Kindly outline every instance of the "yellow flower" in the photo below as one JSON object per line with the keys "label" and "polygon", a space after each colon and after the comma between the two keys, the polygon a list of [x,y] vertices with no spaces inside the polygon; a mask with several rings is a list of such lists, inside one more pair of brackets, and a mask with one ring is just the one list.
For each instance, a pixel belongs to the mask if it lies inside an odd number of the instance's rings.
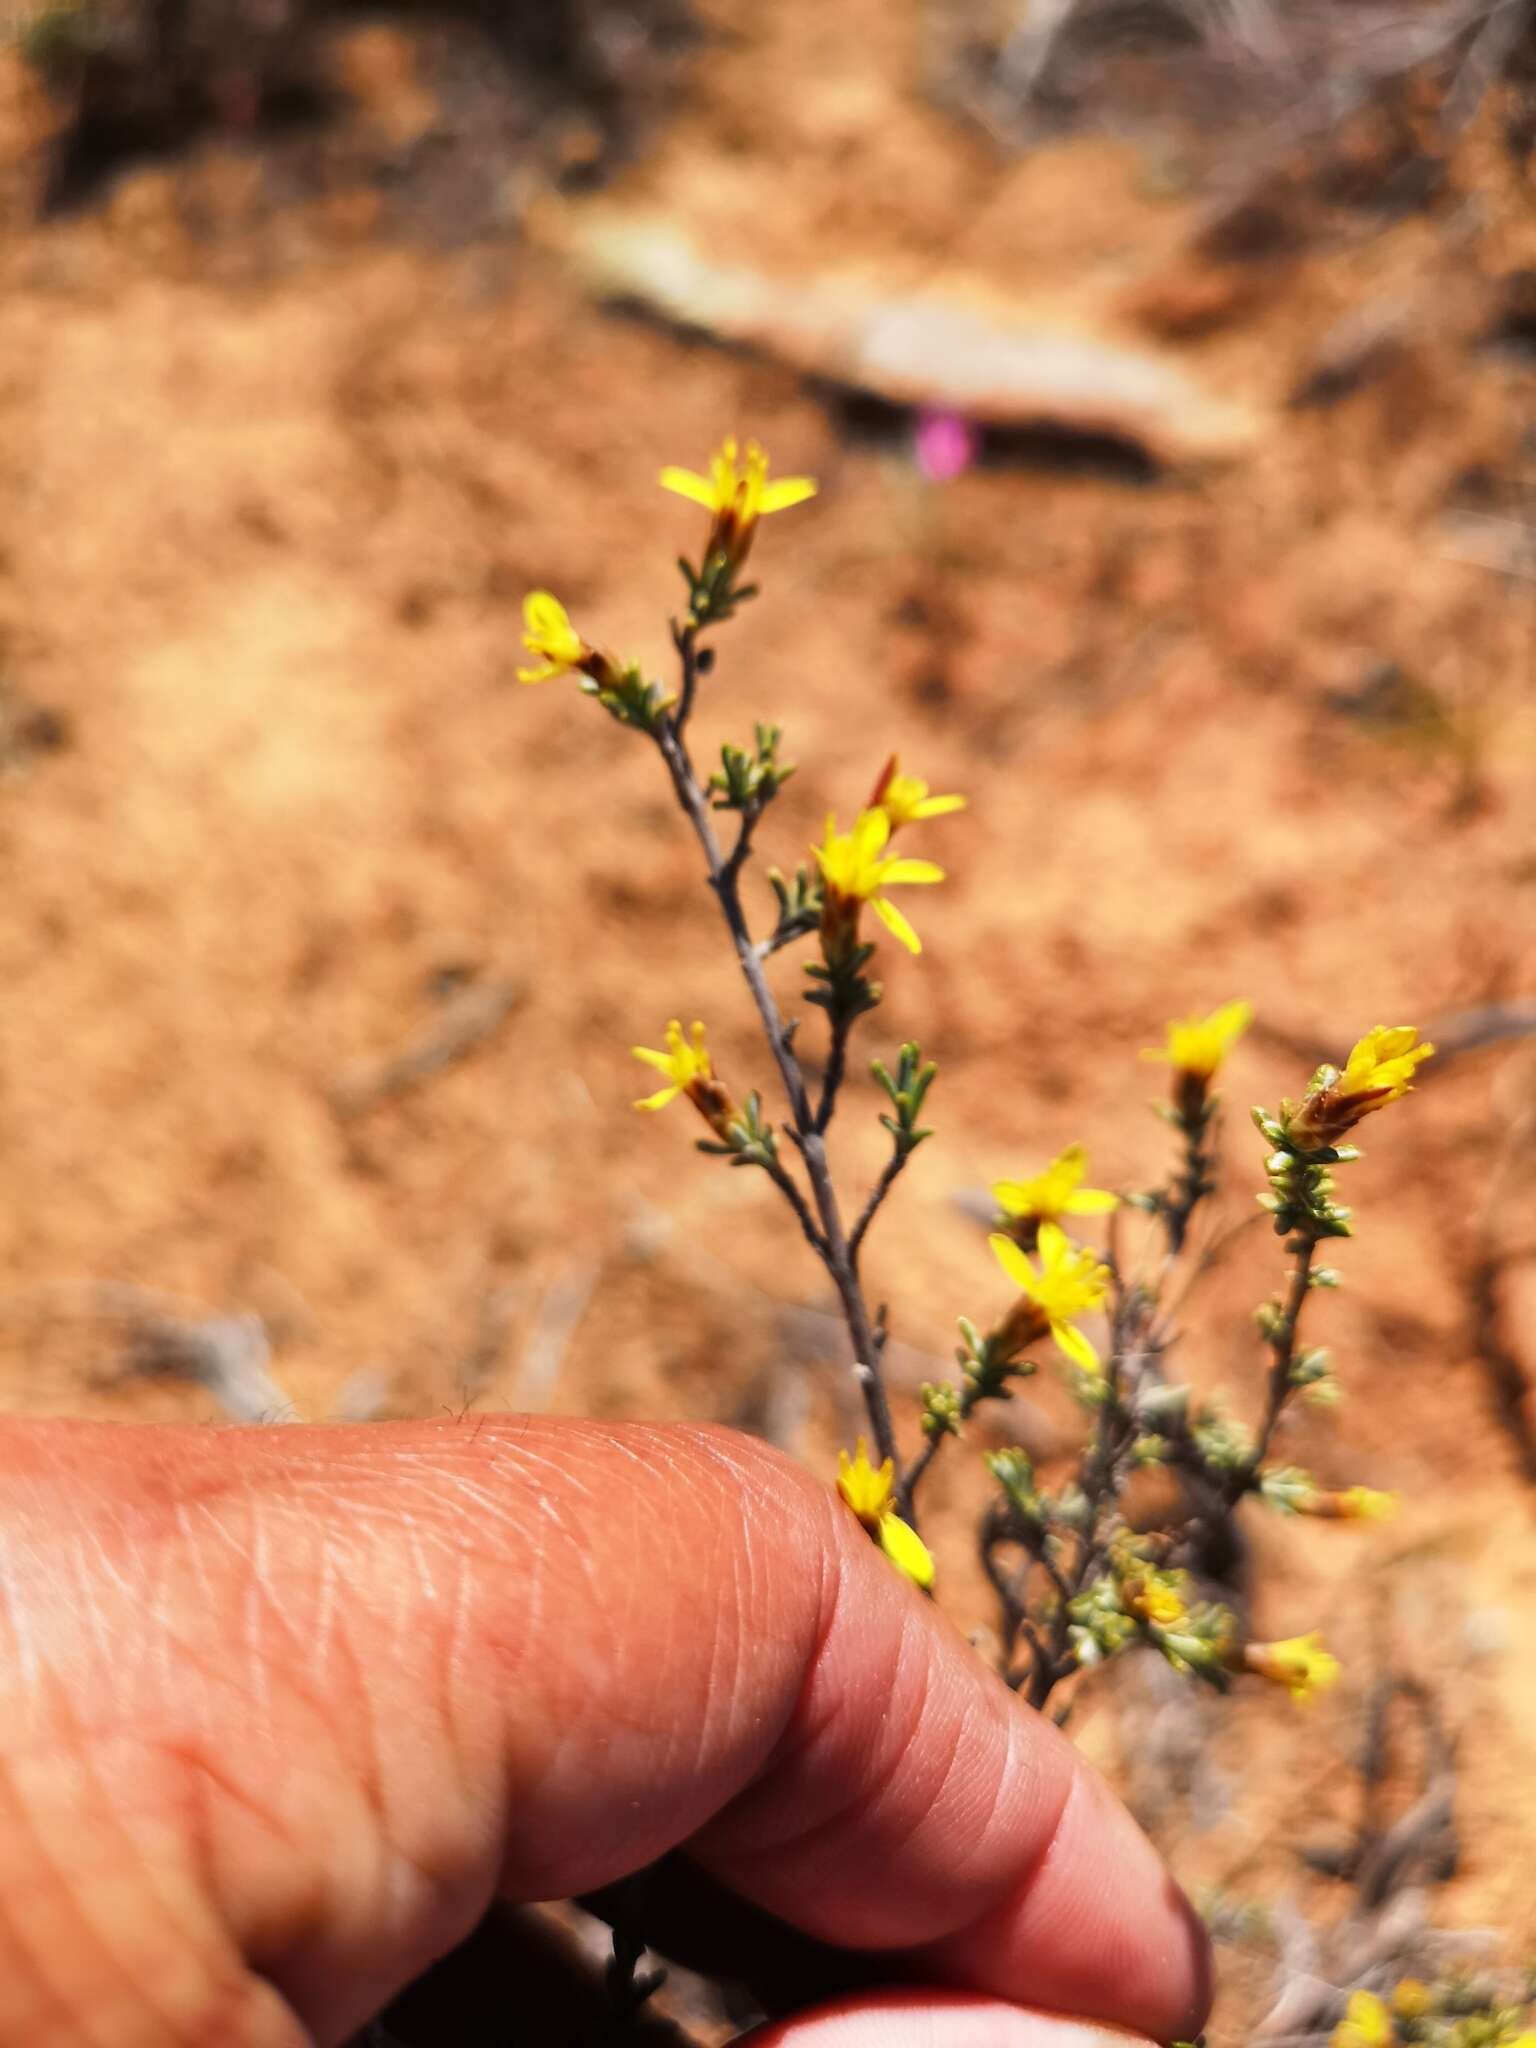
{"label": "yellow flower", "polygon": [[1287,1135],[1303,1150],[1334,1145],[1365,1116],[1410,1092],[1417,1067],[1435,1052],[1433,1044],[1419,1044],[1416,1026],[1375,1027],[1355,1043],[1342,1073],[1328,1065],[1320,1069],[1299,1107],[1290,1111],[1286,1120]]}
{"label": "yellow flower", "polygon": [[1339,1087],[1345,1095],[1380,1094],[1387,1100],[1396,1100],[1411,1089],[1415,1068],[1436,1050],[1432,1044],[1419,1044],[1417,1028],[1408,1026],[1390,1027],[1377,1026],[1354,1044]]}
{"label": "yellow flower", "polygon": [[1423,2017],[1432,2009],[1434,2001],[1430,1989],[1421,1981],[1411,1977],[1400,1980],[1393,1992],[1391,2002],[1393,2012],[1400,2017],[1411,2019]]}
{"label": "yellow flower", "polygon": [[1344,1490],[1338,1497],[1341,1510],[1341,1518],[1380,1521],[1391,1519],[1398,1511],[1399,1501],[1396,1494],[1363,1486],[1355,1486]]}
{"label": "yellow flower", "polygon": [[1298,1491],[1291,1503],[1297,1513],[1318,1519],[1385,1521],[1392,1518],[1398,1510],[1399,1500],[1395,1494],[1363,1486],[1355,1486],[1339,1491],[1315,1489]]}
{"label": "yellow flower", "polygon": [[747,558],[758,518],[797,505],[814,496],[818,487],[812,478],[794,477],[768,483],[768,459],[759,444],[750,440],[739,457],[737,440],[728,437],[711,461],[708,476],[674,466],[663,468],[659,479],[664,488],[703,506],[714,518],[705,553],[706,559],[724,554],[735,568]]}
{"label": "yellow flower", "polygon": [[1072,1243],[1055,1223],[1043,1222],[1038,1233],[1039,1271],[1010,1236],[996,1232],[989,1241],[1002,1268],[1020,1289],[1022,1298],[992,1337],[1001,1363],[1016,1357],[1029,1345],[1048,1334],[1070,1360],[1089,1372],[1100,1371],[1099,1357],[1089,1338],[1076,1326],[1075,1317],[1098,1308],[1105,1299],[1110,1271],[1092,1249]]}
{"label": "yellow flower", "polygon": [[870,1465],[865,1438],[859,1437],[853,1458],[844,1449],[838,1452],[838,1489],[847,1505],[860,1521],[872,1526],[891,1508],[894,1496],[894,1464],[888,1457],[878,1469]]}
{"label": "yellow flower", "polygon": [[1210,1081],[1253,1019],[1252,1007],[1247,1001],[1236,1000],[1226,1003],[1205,1017],[1190,1017],[1169,1023],[1165,1046],[1145,1050],[1142,1057],[1170,1063],[1179,1072]]}
{"label": "yellow flower", "polygon": [[876,1469],[870,1463],[864,1438],[860,1437],[853,1458],[844,1450],[839,1451],[838,1489],[848,1507],[877,1540],[892,1563],[920,1587],[926,1590],[933,1584],[935,1572],[934,1560],[916,1532],[897,1513],[894,1504],[894,1467],[889,1457]]}
{"label": "yellow flower", "polygon": [[1383,2001],[1368,1991],[1360,1990],[1351,1994],[1344,2019],[1331,2035],[1331,2048],[1379,2048],[1379,2044],[1390,2044],[1395,2036],[1389,2011]]}
{"label": "yellow flower", "polygon": [[1085,1147],[1076,1143],[1060,1153],[1042,1173],[1022,1181],[1003,1180],[993,1184],[991,1191],[1006,1219],[1027,1225],[1058,1221],[1060,1217],[1106,1213],[1119,1207],[1119,1197],[1111,1192],[1081,1186],[1088,1166]]}
{"label": "yellow flower", "polygon": [[828,815],[823,843],[813,848],[825,884],[822,926],[823,949],[829,959],[844,957],[857,944],[859,909],[867,901],[892,934],[913,954],[921,953],[921,943],[913,927],[882,892],[892,885],[933,884],[944,880],[944,871],[931,862],[892,855],[885,851],[891,834],[891,821],[882,809],[866,809],[849,833],[838,834],[834,816]]}
{"label": "yellow flower", "polygon": [[967,799],[961,795],[930,795],[930,785],[921,779],[901,772],[898,756],[893,754],[884,766],[869,800],[869,808],[884,810],[893,832],[901,826],[956,812],[966,807]]}
{"label": "yellow flower", "polygon": [[1293,1700],[1306,1704],[1314,1693],[1332,1686],[1337,1680],[1340,1668],[1336,1659],[1322,1647],[1320,1635],[1313,1631],[1305,1636],[1264,1644],[1248,1643],[1242,1653],[1245,1668],[1257,1675],[1287,1688]]}
{"label": "yellow flower", "polygon": [[536,591],[524,597],[524,646],[539,659],[540,666],[518,669],[518,680],[532,685],[572,672],[586,673],[603,687],[610,687],[619,675],[614,659],[587,643],[573,626],[564,606],[550,592]]}
{"label": "yellow flower", "polygon": [[1125,1586],[1125,1599],[1131,1610],[1143,1620],[1160,1628],[1170,1628],[1187,1618],[1188,1609],[1178,1583],[1171,1577],[1148,1577]]}
{"label": "yellow flower", "polygon": [[661,1111],[681,1094],[686,1094],[722,1139],[739,1114],[728,1091],[714,1074],[703,1025],[696,1021],[692,1027],[692,1043],[685,1037],[679,1021],[674,1019],[666,1027],[666,1052],[640,1047],[632,1048],[633,1056],[665,1075],[668,1084],[649,1097],[638,1100],[633,1107],[647,1111]]}

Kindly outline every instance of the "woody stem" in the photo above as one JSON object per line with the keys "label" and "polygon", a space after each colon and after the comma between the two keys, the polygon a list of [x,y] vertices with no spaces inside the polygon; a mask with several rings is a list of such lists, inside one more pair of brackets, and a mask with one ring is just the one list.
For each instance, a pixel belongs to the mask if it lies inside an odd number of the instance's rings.
{"label": "woody stem", "polygon": [[[828,1164],[822,1132],[745,918],[739,891],[740,862],[725,858],[682,734],[680,715],[660,722],[654,734],[680,804],[705,856],[711,888],[717,898],[785,1090],[790,1112],[790,1137],[803,1158],[820,1231],[815,1246],[836,1289],[854,1353],[854,1370],[880,1457],[901,1472],[895,1433],[871,1319],[856,1272]],[[697,673],[696,628],[684,627],[677,637],[684,675],[683,705],[691,705],[691,684]],[[911,1520],[910,1492],[905,1474],[897,1482],[898,1499],[904,1516]]]}

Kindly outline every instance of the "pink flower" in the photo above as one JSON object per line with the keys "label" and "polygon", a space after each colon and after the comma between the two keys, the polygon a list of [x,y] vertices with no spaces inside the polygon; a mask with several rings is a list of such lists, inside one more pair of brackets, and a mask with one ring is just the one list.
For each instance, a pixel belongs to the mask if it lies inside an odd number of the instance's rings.
{"label": "pink flower", "polygon": [[919,411],[914,435],[914,452],[918,468],[929,481],[940,483],[952,481],[974,465],[978,451],[978,437],[973,424],[957,412],[924,408]]}

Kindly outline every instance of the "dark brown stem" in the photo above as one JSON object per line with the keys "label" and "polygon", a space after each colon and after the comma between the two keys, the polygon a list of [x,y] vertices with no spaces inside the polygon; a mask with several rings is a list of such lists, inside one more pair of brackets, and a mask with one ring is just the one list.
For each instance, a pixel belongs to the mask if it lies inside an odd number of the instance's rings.
{"label": "dark brown stem", "polygon": [[833,1115],[838,1094],[845,1076],[847,1047],[854,1018],[837,1014],[832,1021],[828,1059],[824,1075],[820,1099],[816,1113],[816,1130],[825,1133]]}
{"label": "dark brown stem", "polygon": [[699,650],[697,642],[697,628],[692,625],[679,629],[674,622],[673,637],[682,670],[682,688],[679,701],[671,720],[672,728],[680,743],[692,712],[699,672]]}
{"label": "dark brown stem", "polygon": [[856,1270],[863,1240],[890,1190],[904,1169],[913,1148],[908,1146],[894,1151],[870,1194],[849,1238],[849,1256]]}
{"label": "dark brown stem", "polygon": [[817,1227],[803,1196],[794,1181],[782,1166],[776,1161],[767,1168],[770,1178],[780,1190],[794,1213],[808,1243],[817,1256],[825,1262],[827,1255],[826,1241]]}
{"label": "dark brown stem", "polygon": [[1295,1259],[1290,1287],[1279,1327],[1270,1341],[1272,1354],[1265,1409],[1251,1454],[1229,1480],[1229,1498],[1234,1502],[1252,1487],[1268,1451],[1276,1425],[1293,1390],[1292,1375],[1296,1354],[1299,1321],[1310,1285],[1317,1240],[1310,1238],[1293,1240],[1291,1248]]}
{"label": "dark brown stem", "polygon": [[906,1475],[906,1486],[909,1497],[915,1496],[918,1487],[937,1456],[947,1431],[941,1431],[929,1436],[922,1451],[914,1461]]}
{"label": "dark brown stem", "polygon": [[[763,961],[749,932],[738,888],[749,830],[746,821],[730,860],[723,855],[710,812],[682,734],[697,674],[696,629],[687,626],[676,635],[685,684],[676,715],[659,723],[654,735],[673,782],[675,793],[705,856],[710,884],[718,900],[782,1082],[790,1111],[790,1135],[804,1161],[819,1229],[810,1239],[834,1283],[853,1346],[854,1369],[881,1460],[888,1458],[901,1471],[890,1407],[880,1370],[878,1347],[850,1251],[828,1165],[822,1133],[776,1003],[763,971]],[[905,1475],[898,1480],[898,1503],[910,1520],[910,1496]]]}
{"label": "dark brown stem", "polygon": [[[909,1498],[915,1497],[918,1486],[937,1457],[946,1438],[954,1432],[941,1430],[929,1436],[922,1451],[914,1461],[906,1476],[906,1487]],[[974,1381],[967,1379],[962,1387],[958,1420],[963,1424],[970,1416],[982,1398]]]}
{"label": "dark brown stem", "polygon": [[1043,1710],[1057,1684],[1076,1667],[1069,1639],[1070,1605],[1103,1567],[1108,1550],[1101,1530],[1105,1509],[1118,1498],[1121,1466],[1136,1436],[1137,1422],[1131,1406],[1121,1398],[1126,1362],[1141,1351],[1149,1305],[1138,1289],[1130,1288],[1118,1298],[1112,1326],[1110,1355],[1106,1363],[1106,1398],[1100,1407],[1091,1445],[1081,1463],[1079,1484],[1088,1506],[1087,1526],[1081,1532],[1070,1571],[1064,1572],[1047,1553],[1045,1534],[1031,1551],[1047,1575],[1058,1598],[1045,1657],[1034,1656],[1024,1691],[1031,1704]]}
{"label": "dark brown stem", "polygon": [[1162,1209],[1170,1257],[1176,1257],[1183,1251],[1194,1212],[1210,1189],[1210,1170],[1214,1158],[1207,1142],[1215,1124],[1216,1112],[1214,1104],[1206,1103],[1197,1113],[1186,1115],[1180,1126],[1185,1141],[1180,1170]]}

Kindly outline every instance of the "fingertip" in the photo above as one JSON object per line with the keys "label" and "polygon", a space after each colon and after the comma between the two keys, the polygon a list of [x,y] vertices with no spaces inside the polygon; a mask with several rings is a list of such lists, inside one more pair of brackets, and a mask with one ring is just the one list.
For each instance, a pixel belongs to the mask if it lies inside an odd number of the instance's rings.
{"label": "fingertip", "polygon": [[967,1994],[904,1990],[893,1990],[848,2000],[755,2031],[738,2042],[735,2048],[1131,2048],[1144,2038],[1089,2023],[1057,2018]]}
{"label": "fingertip", "polygon": [[1140,1828],[1094,1773],[1079,1766],[1047,1849],[1014,1890],[969,1928],[935,1945],[929,1955],[935,1975],[1003,1998],[1026,1997],[1037,2004],[1123,2027],[1137,2028],[1158,2040],[1195,2038],[1206,2020],[1212,1993],[1210,1944],[1204,1925]]}
{"label": "fingertip", "polygon": [[1193,2037],[1209,2003],[1210,1971],[1205,1931],[1140,1828],[1060,1733],[997,1683],[952,1630],[922,1602],[894,1599],[894,1574],[863,1541],[838,1551],[837,1592],[796,1716],[771,1768],[694,1845],[705,1865],[727,1885],[827,1942],[871,1950],[904,1950],[922,1978],[996,2000],[1019,2001],[1163,2039]]}

